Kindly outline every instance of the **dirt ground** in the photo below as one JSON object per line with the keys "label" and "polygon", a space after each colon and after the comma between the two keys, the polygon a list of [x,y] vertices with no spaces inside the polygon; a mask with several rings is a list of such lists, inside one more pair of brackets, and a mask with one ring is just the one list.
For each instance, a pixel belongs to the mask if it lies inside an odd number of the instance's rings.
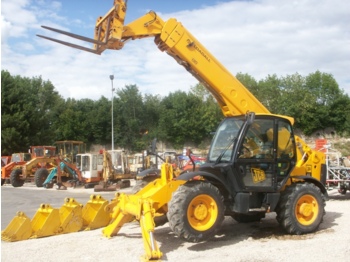
{"label": "dirt ground", "polygon": [[[209,241],[200,243],[187,243],[175,237],[167,224],[156,228],[155,237],[163,254],[162,261],[211,261],[229,262],[236,261],[279,261],[315,261],[319,262],[326,261],[350,261],[350,193],[341,196],[337,191],[329,191],[330,199],[327,203],[325,219],[316,233],[299,236],[287,235],[279,226],[275,219],[275,213],[268,214],[260,223],[239,224],[231,218],[227,217],[215,238]],[[45,261],[50,262],[67,261],[119,261],[124,262],[139,261],[140,256],[144,253],[142,237],[138,223],[133,222],[123,226],[118,236],[108,239],[102,236],[101,229],[85,232],[81,232],[16,242],[1,242],[1,261],[11,262],[16,261]]]}

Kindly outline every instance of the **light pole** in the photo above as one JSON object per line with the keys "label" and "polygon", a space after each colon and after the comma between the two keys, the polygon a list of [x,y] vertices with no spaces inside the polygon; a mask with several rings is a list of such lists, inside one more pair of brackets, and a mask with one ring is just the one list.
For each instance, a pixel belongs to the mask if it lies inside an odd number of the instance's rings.
{"label": "light pole", "polygon": [[112,102],[111,118],[111,123],[112,127],[111,136],[112,154],[112,164],[114,167],[114,151],[113,153],[114,149],[114,132],[113,115],[113,93],[115,90],[113,87],[113,85],[114,75],[110,75],[109,77],[110,77],[112,89],[111,88],[112,93],[112,97],[111,104]]}

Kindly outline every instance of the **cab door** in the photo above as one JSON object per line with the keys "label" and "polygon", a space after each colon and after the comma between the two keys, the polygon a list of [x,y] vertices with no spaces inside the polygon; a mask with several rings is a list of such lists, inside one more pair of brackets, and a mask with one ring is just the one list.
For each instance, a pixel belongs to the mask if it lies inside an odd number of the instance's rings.
{"label": "cab door", "polygon": [[271,117],[267,116],[256,116],[254,122],[248,126],[238,145],[238,150],[235,156],[234,167],[236,173],[243,186],[245,191],[264,192],[274,192],[284,184],[295,164],[295,149],[294,138],[291,127],[288,121],[282,118]]}

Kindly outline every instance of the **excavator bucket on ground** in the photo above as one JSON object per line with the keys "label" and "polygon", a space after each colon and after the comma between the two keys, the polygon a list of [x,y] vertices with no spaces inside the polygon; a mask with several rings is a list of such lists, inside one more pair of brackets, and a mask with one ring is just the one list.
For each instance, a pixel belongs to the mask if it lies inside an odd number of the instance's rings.
{"label": "excavator bucket on ground", "polygon": [[6,228],[1,235],[2,240],[11,242],[30,239],[28,238],[38,238],[67,233],[76,232],[82,229],[83,225],[83,219],[82,212],[83,206],[72,198],[66,198],[63,206],[59,209],[52,208],[49,204],[41,204],[31,221],[23,212],[17,212],[17,214]]}
{"label": "excavator bucket on ground", "polygon": [[37,238],[49,236],[58,234],[60,223],[59,210],[57,209],[52,208],[49,204],[41,204],[40,208],[38,209],[33,218],[31,222],[32,226],[32,234],[30,238]]}
{"label": "excavator bucket on ground", "polygon": [[83,227],[87,230],[91,230],[107,226],[111,220],[110,213],[105,211],[105,207],[108,205],[108,201],[104,199],[101,195],[91,195],[89,200],[83,208],[82,212],[83,222]]}
{"label": "excavator bucket on ground", "polygon": [[2,231],[1,235],[1,239],[4,241],[12,242],[29,239],[32,233],[31,223],[30,218],[27,217],[24,213],[19,211],[6,228]]}
{"label": "excavator bucket on ground", "polygon": [[65,204],[61,207],[59,211],[60,219],[61,223],[60,228],[63,231],[60,233],[66,233],[77,232],[81,230],[83,226],[83,220],[82,213],[83,205],[79,203],[73,198],[65,198]]}

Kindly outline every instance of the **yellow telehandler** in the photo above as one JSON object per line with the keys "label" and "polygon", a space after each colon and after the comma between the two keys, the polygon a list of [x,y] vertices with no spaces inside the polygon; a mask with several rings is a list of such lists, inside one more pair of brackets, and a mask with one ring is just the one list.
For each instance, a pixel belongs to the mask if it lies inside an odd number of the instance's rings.
{"label": "yellow telehandler", "polygon": [[323,153],[314,151],[300,138],[294,135],[293,128],[294,118],[272,114],[179,22],[173,18],[163,21],[156,13],[152,11],[130,23],[124,24],[128,1],[115,0],[114,5],[104,16],[97,19],[94,39],[81,36],[44,26],[44,28],[95,44],[92,49],[43,36],[42,37],[66,45],[99,55],[107,49],[120,50],[130,40],[152,37],[158,48],[172,57],[206,87],[216,99],[221,108],[225,118],[218,127],[211,144],[206,163],[201,165],[198,171],[188,172],[175,178],[170,163],[164,163],[161,168],[161,177],[148,184],[135,194],[116,193],[115,197],[103,210],[111,215],[109,223],[102,231],[104,236],[109,237],[116,236],[123,224],[135,219],[139,220],[146,254],[142,257],[146,260],[159,260],[162,256],[155,237],[154,217],[158,214],[167,214],[169,225],[175,235],[187,241],[200,242],[214,236],[225,216],[230,216],[240,222],[259,221],[268,212],[276,212],[278,222],[289,234],[304,234],[316,231],[325,213],[325,202],[327,198],[327,192],[324,186],[326,175],[325,157]]}

